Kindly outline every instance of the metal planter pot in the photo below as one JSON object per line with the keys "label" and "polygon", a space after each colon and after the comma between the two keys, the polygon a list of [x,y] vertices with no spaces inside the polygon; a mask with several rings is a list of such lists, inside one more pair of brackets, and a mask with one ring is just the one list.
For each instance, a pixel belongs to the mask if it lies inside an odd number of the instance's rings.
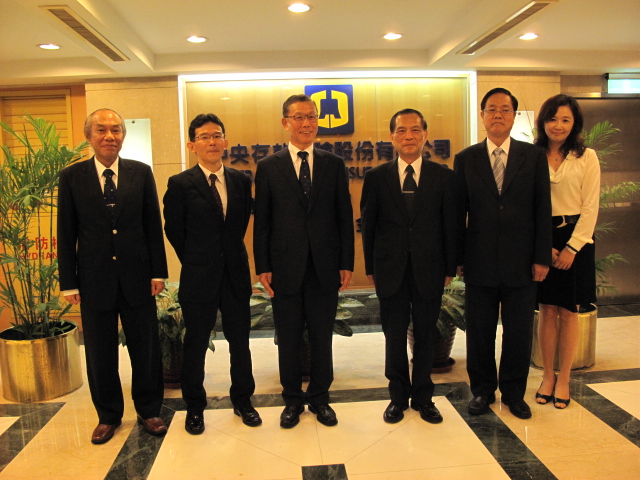
{"label": "metal planter pot", "polygon": [[63,334],[48,338],[33,340],[7,340],[1,335],[11,329],[6,330],[0,334],[0,372],[2,377],[3,395],[7,400],[27,403],[48,400],[74,391],[83,384],[79,345],[81,340],[77,326],[70,331]]}
{"label": "metal planter pot", "polygon": [[[579,370],[591,368],[595,365],[596,334],[597,326],[597,306],[591,305],[593,309],[578,315],[579,328],[578,337],[578,344],[572,366],[572,370]],[[532,347],[531,364],[534,368],[543,369],[542,355],[538,337],[538,332],[539,312],[536,311],[534,317],[533,343]],[[558,351],[557,349],[554,364],[554,370],[560,370]]]}

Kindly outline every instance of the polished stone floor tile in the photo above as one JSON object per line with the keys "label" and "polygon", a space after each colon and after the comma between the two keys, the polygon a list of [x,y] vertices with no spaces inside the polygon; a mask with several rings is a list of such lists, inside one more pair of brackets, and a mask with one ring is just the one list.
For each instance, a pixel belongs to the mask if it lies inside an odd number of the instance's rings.
{"label": "polished stone floor tile", "polygon": [[640,419],[640,381],[626,381],[624,382],[614,382],[603,384],[589,384],[588,386],[604,397],[635,417]]}
{"label": "polished stone floor tile", "polygon": [[[516,419],[498,400],[486,415],[472,416],[466,411],[470,395],[466,370],[465,333],[458,331],[451,356],[457,361],[451,372],[433,376],[436,387],[434,399],[445,420],[436,426],[422,421],[417,411],[407,410],[405,420],[393,426],[382,421],[382,414],[388,403],[387,381],[384,376],[384,337],[371,325],[352,337],[334,337],[335,381],[330,395],[340,423],[335,428],[320,425],[313,414],[305,411],[298,426],[288,431],[279,428],[279,416],[283,407],[277,367],[277,349],[267,331],[251,340],[256,392],[252,402],[263,418],[263,426],[248,428],[233,413],[229,399],[229,358],[226,340],[216,341],[216,353],[207,355],[205,385],[209,399],[205,413],[206,431],[202,436],[190,436],[184,429],[185,407],[180,390],[166,390],[162,416],[170,428],[166,438],[151,437],[137,424],[130,396],[131,373],[126,348],[120,351],[121,376],[125,395],[125,416],[112,441],[96,447],[88,440],[98,421],[86,382],[78,391],[51,401],[33,404],[15,404],[0,398],[0,480],[13,479],[79,480],[178,479],[362,480],[481,479],[636,479],[640,470],[640,371],[640,317],[612,316],[598,319],[596,364],[592,369],[572,374],[571,405],[565,410],[535,404],[534,396],[541,379],[541,370],[531,369],[526,397],[534,416],[529,420]],[[500,350],[500,329],[497,336],[497,355]]]}

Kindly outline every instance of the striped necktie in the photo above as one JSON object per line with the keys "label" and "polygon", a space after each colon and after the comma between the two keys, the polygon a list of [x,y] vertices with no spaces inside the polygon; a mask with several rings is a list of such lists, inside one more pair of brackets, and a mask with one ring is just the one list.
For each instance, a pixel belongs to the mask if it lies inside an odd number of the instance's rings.
{"label": "striped necktie", "polygon": [[505,167],[502,158],[502,153],[505,153],[502,149],[498,147],[492,152],[495,156],[495,160],[492,168],[497,187],[500,195],[502,192],[503,181],[504,179]]}

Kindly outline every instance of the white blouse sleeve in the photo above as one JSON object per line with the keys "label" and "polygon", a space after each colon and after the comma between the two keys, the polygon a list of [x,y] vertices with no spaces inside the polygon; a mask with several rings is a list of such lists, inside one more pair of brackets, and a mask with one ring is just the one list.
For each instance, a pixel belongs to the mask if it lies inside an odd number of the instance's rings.
{"label": "white blouse sleeve", "polygon": [[596,152],[588,147],[583,155],[584,163],[584,172],[581,191],[582,203],[580,217],[571,238],[568,243],[574,248],[579,251],[586,243],[593,243],[592,239],[597,219],[599,209],[600,187],[600,164]]}

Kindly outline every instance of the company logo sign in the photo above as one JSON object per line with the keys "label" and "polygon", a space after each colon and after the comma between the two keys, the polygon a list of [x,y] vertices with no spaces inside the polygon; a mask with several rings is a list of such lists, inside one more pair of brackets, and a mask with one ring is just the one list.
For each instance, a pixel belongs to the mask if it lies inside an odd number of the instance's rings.
{"label": "company logo sign", "polygon": [[309,96],[316,104],[319,110],[318,133],[320,135],[353,134],[354,130],[353,85],[307,85],[305,88],[305,94]]}

